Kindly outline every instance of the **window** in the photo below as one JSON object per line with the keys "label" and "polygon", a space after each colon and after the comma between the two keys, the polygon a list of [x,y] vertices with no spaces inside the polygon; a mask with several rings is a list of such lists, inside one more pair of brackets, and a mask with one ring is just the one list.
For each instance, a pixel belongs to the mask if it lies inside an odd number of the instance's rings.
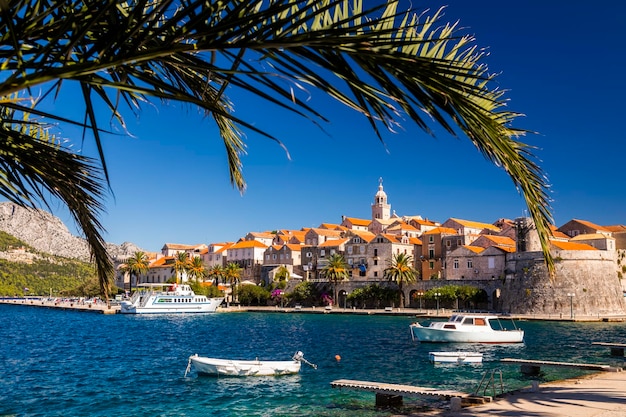
{"label": "window", "polygon": [[307,258],[311,258],[312,257],[312,253],[311,252],[307,252],[306,255]]}
{"label": "window", "polygon": [[374,250],[374,256],[378,256],[378,250],[376,247]]}
{"label": "window", "polygon": [[348,254],[352,254],[353,253],[353,249],[352,246],[350,246],[347,248]]}
{"label": "window", "polygon": [[378,265],[378,261],[376,258],[374,261],[374,265]]}
{"label": "window", "polygon": [[449,248],[451,247],[451,242],[450,240],[446,240],[446,247]]}
{"label": "window", "polygon": [[429,268],[430,270],[434,270],[434,263],[435,262],[431,261],[429,263]]}
{"label": "window", "polygon": [[454,259],[453,265],[453,269],[459,269],[459,261],[458,259]]}
{"label": "window", "polygon": [[364,254],[365,252],[365,246],[360,246],[359,249],[360,254]]}
{"label": "window", "polygon": [[429,236],[429,242],[432,243],[434,242],[434,236],[430,235],[432,236]]}
{"label": "window", "polygon": [[374,277],[378,277],[378,271],[374,271]]}
{"label": "window", "polygon": [[323,249],[321,250],[320,251],[320,257],[323,258],[325,257],[325,250]]}
{"label": "window", "polygon": [[472,259],[468,259],[467,262],[467,268],[469,269],[473,268],[473,263]]}
{"label": "window", "polygon": [[488,268],[490,269],[494,269],[495,267],[495,258],[493,257],[488,257]]}
{"label": "window", "polygon": [[429,249],[429,258],[431,258],[431,259],[435,257],[435,253],[434,249]]}
{"label": "window", "polygon": [[277,256],[276,258],[276,254],[273,254],[272,257],[273,260],[276,260]]}

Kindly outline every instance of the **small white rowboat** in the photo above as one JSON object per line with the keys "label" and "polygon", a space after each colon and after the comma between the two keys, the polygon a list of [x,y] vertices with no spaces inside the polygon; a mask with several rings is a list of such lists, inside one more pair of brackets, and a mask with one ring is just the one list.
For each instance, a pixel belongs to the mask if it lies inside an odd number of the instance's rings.
{"label": "small white rowboat", "polygon": [[225,376],[270,376],[295,374],[300,372],[302,361],[316,369],[318,367],[304,359],[302,352],[298,351],[290,361],[284,361],[244,360],[223,359],[205,357],[201,357],[197,354],[190,356],[185,376],[186,376],[192,364],[198,375]]}
{"label": "small white rowboat", "polygon": [[483,354],[476,352],[466,352],[458,351],[456,352],[429,352],[429,358],[431,362],[436,363],[482,363]]}

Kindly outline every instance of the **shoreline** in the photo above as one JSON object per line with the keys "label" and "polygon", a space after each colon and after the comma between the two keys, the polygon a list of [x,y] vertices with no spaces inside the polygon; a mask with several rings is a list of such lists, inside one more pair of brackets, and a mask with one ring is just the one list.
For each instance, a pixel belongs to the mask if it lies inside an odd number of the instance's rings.
{"label": "shoreline", "polygon": [[[234,313],[243,312],[266,313],[320,314],[337,314],[395,316],[407,316],[419,319],[444,319],[449,317],[457,310],[445,309],[438,309],[395,308],[363,309],[334,307],[336,308],[320,307],[290,307],[268,306],[230,306],[228,307],[219,307],[215,313]],[[108,308],[106,303],[83,303],[72,301],[49,301],[44,298],[0,298],[0,304],[28,306],[105,314],[120,314],[120,305],[112,304]],[[570,322],[626,322],[626,315],[621,314],[589,315],[583,316],[565,317],[555,314],[508,314],[504,315],[497,313],[493,314],[516,321],[547,321]]]}

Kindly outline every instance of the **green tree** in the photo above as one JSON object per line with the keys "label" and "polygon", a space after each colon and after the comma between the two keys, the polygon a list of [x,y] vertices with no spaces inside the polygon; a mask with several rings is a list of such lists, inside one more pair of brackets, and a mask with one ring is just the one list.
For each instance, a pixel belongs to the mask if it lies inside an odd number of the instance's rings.
{"label": "green tree", "polygon": [[202,281],[208,276],[208,272],[205,266],[200,257],[194,256],[190,261],[188,265],[187,274],[188,272],[189,277],[197,281]]}
{"label": "green tree", "polygon": [[333,304],[337,305],[338,294],[337,293],[337,282],[345,280],[349,278],[348,264],[347,265],[343,256],[338,253],[333,253],[328,259],[328,263],[323,267],[322,272],[326,279],[333,284]]}
{"label": "green tree", "polygon": [[405,283],[409,284],[415,282],[417,278],[417,272],[413,266],[413,256],[402,253],[393,254],[390,260],[388,260],[389,266],[384,271],[384,277],[390,281],[396,282],[399,288],[400,304],[401,309],[405,307],[405,299],[403,291],[403,286]]}
{"label": "green tree", "polygon": [[[0,70],[0,152],[0,194],[19,205],[30,206],[56,198],[66,205],[89,243],[98,271],[102,292],[107,292],[114,270],[106,249],[99,220],[104,192],[110,184],[104,149],[102,120],[114,120],[123,131],[125,113],[135,114],[146,104],[180,102],[195,106],[216,123],[226,150],[231,183],[244,191],[241,156],[246,152],[241,127],[280,141],[251,122],[238,118],[226,93],[237,89],[316,122],[327,119],[302,96],[309,94],[302,86],[310,86],[361,113],[381,141],[383,130],[393,130],[403,117],[430,134],[435,123],[454,136],[460,130],[488,159],[505,170],[524,197],[539,235],[549,269],[553,271],[548,242],[551,219],[546,179],[532,154],[532,148],[516,138],[528,132],[512,126],[519,114],[507,109],[505,94],[483,60],[487,55],[473,44],[473,38],[461,34],[458,26],[441,23],[442,10],[427,17],[416,10],[398,11],[398,0],[383,0],[374,3],[361,0],[277,0],[256,2],[237,0],[210,1],[202,4],[187,0],[158,0],[151,2],[122,2],[111,0],[80,2],[28,0],[3,2],[0,24],[0,49],[3,55]],[[92,133],[98,157],[92,160],[44,134],[49,123],[82,128]],[[82,101],[73,106],[50,106],[49,101],[69,91],[80,91]],[[28,114],[37,114],[38,120],[29,120]]]}
{"label": "green tree", "polygon": [[225,276],[225,268],[221,265],[215,265],[209,269],[208,273],[208,277],[210,277],[216,287],[217,287],[220,282],[220,281],[224,282]]}
{"label": "green tree", "polygon": [[138,251],[133,254],[133,256],[127,259],[125,263],[121,266],[120,270],[125,273],[129,273],[129,292],[132,292],[132,277],[134,276],[137,284],[140,276],[147,273],[149,269],[149,262],[147,254],[141,251]]}
{"label": "green tree", "polygon": [[237,294],[237,283],[240,282],[241,278],[242,269],[238,264],[234,262],[229,262],[226,266],[224,273],[224,277],[231,286],[231,296],[233,301],[235,301]]}
{"label": "green tree", "polygon": [[175,272],[176,284],[182,281],[183,275],[188,273],[190,266],[190,262],[189,255],[185,252],[177,252],[174,258],[173,272]]}
{"label": "green tree", "polygon": [[315,305],[319,299],[320,295],[315,285],[307,280],[303,282],[299,283],[294,287],[292,291],[285,295],[290,302],[311,305]]}
{"label": "green tree", "polygon": [[266,288],[256,285],[241,285],[238,291],[238,298],[240,303],[246,305],[266,305],[268,300],[270,297],[270,292]]}

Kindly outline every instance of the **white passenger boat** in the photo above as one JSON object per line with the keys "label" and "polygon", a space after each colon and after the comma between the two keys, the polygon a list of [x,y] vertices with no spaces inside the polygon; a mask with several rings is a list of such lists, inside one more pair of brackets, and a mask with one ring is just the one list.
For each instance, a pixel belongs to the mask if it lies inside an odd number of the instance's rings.
{"label": "white passenger boat", "polygon": [[482,363],[483,354],[479,352],[469,352],[457,351],[455,352],[429,352],[429,358],[430,362],[437,363],[456,363],[460,364],[465,363]]}
{"label": "white passenger boat", "polygon": [[202,357],[197,354],[190,356],[185,376],[186,376],[192,364],[198,375],[225,376],[272,376],[294,374],[299,373],[303,362],[315,368],[318,367],[305,360],[301,351],[297,351],[290,361],[268,361],[256,359],[254,360],[239,360]]}
{"label": "white passenger boat", "polygon": [[210,298],[203,295],[196,295],[189,285],[163,284],[140,284],[141,289],[135,292],[130,299],[121,302],[120,312],[124,314],[185,313],[213,313],[222,302],[222,297],[214,298]]}
{"label": "white passenger boat", "polygon": [[431,322],[429,326],[425,327],[416,322],[411,324],[410,327],[412,338],[421,342],[453,342],[476,343],[523,343],[524,331],[515,327],[514,323],[508,319],[512,327],[508,329],[504,327],[499,317],[494,315],[458,314],[453,314],[447,322]]}

